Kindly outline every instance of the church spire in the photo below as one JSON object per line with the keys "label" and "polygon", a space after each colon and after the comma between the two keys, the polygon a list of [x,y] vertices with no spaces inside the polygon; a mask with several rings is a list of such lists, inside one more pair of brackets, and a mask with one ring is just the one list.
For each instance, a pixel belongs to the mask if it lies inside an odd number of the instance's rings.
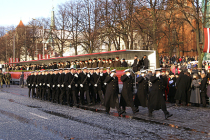
{"label": "church spire", "polygon": [[51,29],[54,29],[55,28],[55,24],[54,11],[53,0],[52,1],[52,5],[51,18]]}

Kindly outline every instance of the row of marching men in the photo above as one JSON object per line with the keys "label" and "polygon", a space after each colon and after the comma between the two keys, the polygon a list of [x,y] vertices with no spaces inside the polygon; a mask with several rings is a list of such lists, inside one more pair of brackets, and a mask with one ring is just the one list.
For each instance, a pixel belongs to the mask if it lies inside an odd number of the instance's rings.
{"label": "row of marching men", "polygon": [[157,70],[155,75],[151,76],[150,81],[152,84],[152,88],[148,98],[148,87],[149,80],[146,76],[146,71],[141,71],[141,75],[137,79],[138,86],[137,93],[133,101],[134,79],[130,70],[126,69],[121,77],[123,84],[120,101],[118,97],[119,91],[118,77],[116,75],[116,70],[110,70],[110,67],[106,68],[106,73],[103,73],[103,68],[87,69],[85,66],[82,70],[78,69],[77,71],[73,68],[57,69],[46,71],[32,72],[30,76],[28,77],[27,82],[29,90],[29,97],[32,90],[32,98],[36,97],[37,99],[47,100],[58,103],[63,104],[67,103],[67,105],[73,104],[73,106],[78,106],[78,104],[84,104],[86,99],[88,105],[95,104],[98,102],[106,107],[106,112],[108,115],[110,111],[110,107],[116,107],[119,115],[123,114],[126,110],[126,106],[131,107],[133,113],[139,112],[138,106],[148,107],[149,112],[149,116],[152,116],[152,112],[155,110],[162,109],[166,118],[173,116],[167,111],[165,101],[163,95],[165,88],[164,82],[159,70]]}

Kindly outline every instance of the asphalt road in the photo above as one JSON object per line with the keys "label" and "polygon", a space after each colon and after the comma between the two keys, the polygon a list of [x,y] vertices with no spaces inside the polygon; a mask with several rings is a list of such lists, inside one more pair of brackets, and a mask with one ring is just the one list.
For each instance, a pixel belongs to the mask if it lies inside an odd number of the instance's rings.
{"label": "asphalt road", "polygon": [[111,115],[106,115],[104,107],[98,105],[89,107],[83,106],[79,108],[75,108],[39,100],[30,98],[27,97],[27,88],[21,88],[16,85],[11,85],[11,87],[1,89],[0,94],[0,140],[25,140],[53,139],[57,140],[68,139],[74,139],[78,140],[85,139],[107,139],[147,139],[151,140],[164,139],[190,139],[190,140],[194,139],[198,140],[205,139],[203,140],[210,139],[210,108],[194,107],[177,107],[172,104],[167,104],[168,111],[174,115],[169,119],[165,121],[163,113],[161,110],[154,112],[154,117],[152,118],[147,117],[148,113],[147,108],[139,107],[140,111],[133,116],[131,109],[127,108],[127,113],[118,118],[118,116],[115,109],[111,109]]}

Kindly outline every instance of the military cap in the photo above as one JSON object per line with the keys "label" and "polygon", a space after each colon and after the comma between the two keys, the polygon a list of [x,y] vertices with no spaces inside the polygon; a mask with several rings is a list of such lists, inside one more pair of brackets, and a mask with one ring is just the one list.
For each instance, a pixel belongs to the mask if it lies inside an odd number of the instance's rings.
{"label": "military cap", "polygon": [[83,67],[82,69],[85,70],[83,69],[87,69],[87,67]]}
{"label": "military cap", "polygon": [[68,70],[68,68],[64,68],[64,70]]}
{"label": "military cap", "polygon": [[106,67],[106,69],[110,69],[110,67]]}
{"label": "military cap", "polygon": [[111,70],[111,74],[112,72],[116,73],[116,69],[112,69],[114,70]]}
{"label": "military cap", "polygon": [[102,67],[98,68],[101,69],[105,69]]}
{"label": "military cap", "polygon": [[126,69],[126,70],[123,71],[125,72],[130,72],[130,69]]}
{"label": "military cap", "polygon": [[99,69],[99,67],[96,67],[95,70]]}
{"label": "military cap", "polygon": [[63,70],[63,68],[59,68],[59,70]]}

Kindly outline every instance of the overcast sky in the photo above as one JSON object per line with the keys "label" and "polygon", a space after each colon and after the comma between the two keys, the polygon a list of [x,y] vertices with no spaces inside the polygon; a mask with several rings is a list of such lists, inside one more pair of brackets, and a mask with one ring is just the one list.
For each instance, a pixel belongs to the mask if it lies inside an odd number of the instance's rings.
{"label": "overcast sky", "polygon": [[22,20],[24,24],[27,24],[32,18],[45,17],[49,17],[51,16],[52,4],[55,8],[55,12],[58,5],[66,2],[68,0],[0,0],[0,26],[8,26],[12,25],[17,26],[20,20]]}

